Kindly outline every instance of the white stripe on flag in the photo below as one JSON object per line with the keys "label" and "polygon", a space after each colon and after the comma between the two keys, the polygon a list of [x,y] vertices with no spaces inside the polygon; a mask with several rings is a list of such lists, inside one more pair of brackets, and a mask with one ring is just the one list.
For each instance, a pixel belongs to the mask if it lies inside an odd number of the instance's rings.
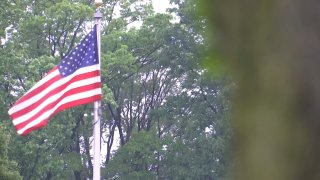
{"label": "white stripe on flag", "polygon": [[[9,111],[9,115],[13,114],[33,104],[50,92],[60,86],[66,83],[76,76],[84,73],[91,72],[97,70],[97,66],[95,65],[91,66],[89,66],[87,67],[81,68],[73,74],[58,81],[52,84],[44,90],[39,93],[31,98],[19,103],[12,107]],[[47,77],[45,82],[44,83],[43,79],[38,82],[35,86],[39,87],[43,84],[48,81],[50,81],[51,78],[53,78],[56,76],[52,76],[51,73],[47,76],[51,75],[49,80]],[[52,74],[59,75],[59,72],[57,68],[56,70],[52,72]],[[26,94],[30,93],[32,91],[28,91]],[[36,88],[31,88],[34,89]]]}
{"label": "white stripe on flag", "polygon": [[101,94],[101,88],[97,88],[97,89],[92,90],[76,94],[69,96],[65,98],[57,104],[51,109],[47,111],[40,116],[39,117],[28,124],[23,128],[22,128],[17,131],[19,133],[17,134],[22,134],[28,129],[40,123],[44,120],[48,118],[56,110],[62,105],[76,100],[79,100],[79,97],[85,98],[90,97]]}
{"label": "white stripe on flag", "polygon": [[[58,93],[53,95],[48,98],[38,106],[34,109],[23,115],[14,119],[13,122],[14,125],[17,125],[24,122],[35,115],[43,109],[48,105],[56,101],[61,97],[68,91],[75,88],[81,87],[87,85],[93,84],[101,81],[100,80],[100,79],[95,77],[87,79],[74,82]],[[79,96],[78,99],[80,99],[83,97]],[[29,99],[32,100],[33,98]],[[32,102],[36,103],[35,101]]]}

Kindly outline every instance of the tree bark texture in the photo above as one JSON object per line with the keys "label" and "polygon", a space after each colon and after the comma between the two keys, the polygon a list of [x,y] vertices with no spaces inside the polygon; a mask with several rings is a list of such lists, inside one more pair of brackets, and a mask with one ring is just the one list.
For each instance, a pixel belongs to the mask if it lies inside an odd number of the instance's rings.
{"label": "tree bark texture", "polygon": [[232,172],[235,179],[246,180],[250,179],[269,180],[289,180],[302,179],[315,180],[320,179],[320,72],[320,1],[314,0],[227,0],[219,1],[203,0],[205,6],[201,7],[209,18],[209,23],[214,29],[213,34],[215,45],[214,51],[218,54],[219,60],[226,64],[229,72],[234,77],[237,87],[234,103],[233,116],[234,141],[232,150],[234,162]]}

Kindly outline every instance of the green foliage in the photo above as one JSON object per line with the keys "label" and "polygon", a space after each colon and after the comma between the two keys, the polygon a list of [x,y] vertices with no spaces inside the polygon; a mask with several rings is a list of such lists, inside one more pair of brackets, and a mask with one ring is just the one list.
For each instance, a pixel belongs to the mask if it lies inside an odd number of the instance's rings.
{"label": "green foliage", "polygon": [[201,88],[204,92],[192,91],[188,93],[184,93],[168,98],[165,106],[160,108],[157,116],[161,119],[163,123],[172,126],[167,133],[163,135],[166,140],[166,150],[163,157],[162,164],[162,171],[163,177],[171,179],[216,179],[223,178],[226,173],[226,168],[229,164],[228,151],[229,143],[231,139],[231,132],[229,128],[229,121],[227,113],[228,103],[220,100],[225,100],[228,92],[216,96],[209,92],[213,90],[218,91],[224,90],[222,85],[214,81],[210,83],[206,79],[198,82],[190,84],[190,80],[186,86],[196,86]]}
{"label": "green foliage", "polygon": [[17,164],[15,162],[8,159],[8,145],[9,137],[4,134],[4,129],[1,125],[0,127],[0,179],[7,180],[15,180],[22,179],[18,171]]}
{"label": "green foliage", "polygon": [[124,45],[120,45],[122,46],[114,52],[110,52],[104,55],[103,59],[105,59],[105,64],[101,67],[103,67],[102,73],[109,77],[111,76],[110,73],[115,73],[117,74],[112,74],[113,77],[123,78],[123,76],[127,76],[131,74],[136,72],[137,67],[134,64],[134,58],[130,52],[128,51],[128,47]]}
{"label": "green foliage", "polygon": [[86,124],[82,126],[88,133],[92,134],[91,122],[85,123],[84,120],[83,113],[88,113],[86,107],[87,106],[73,109],[69,111],[59,113],[59,114],[52,118],[47,127],[31,133],[31,134],[25,137],[16,136],[12,141],[11,145],[17,149],[9,153],[11,157],[15,157],[21,169],[21,173],[25,178],[32,179],[43,179],[47,178],[58,179],[72,179],[74,175],[73,172],[76,171],[82,172],[83,177],[88,177],[88,171],[83,166],[81,159],[85,159],[86,155],[80,154],[80,150],[77,150],[77,143],[71,138],[76,134],[80,134],[84,130],[79,128],[76,121],[79,120]]}
{"label": "green foliage", "polygon": [[161,152],[161,145],[160,140],[157,136],[155,132],[151,131],[152,132],[140,131],[141,132],[136,132],[132,134],[132,138],[130,142],[129,142],[117,151],[114,158],[106,165],[104,174],[104,178],[109,179],[156,179],[156,169],[158,161],[160,150]]}
{"label": "green foliage", "polygon": [[[230,93],[234,86],[220,76],[211,78],[207,75],[207,69],[200,66],[203,57],[207,51],[206,42],[201,33],[206,27],[205,20],[195,16],[195,0],[173,1],[177,5],[169,11],[180,17],[173,24],[174,14],[157,14],[153,12],[150,1],[134,0],[119,1],[113,0],[106,2],[101,8],[104,18],[102,31],[101,72],[103,85],[102,118],[102,130],[103,143],[109,147],[103,154],[107,154],[103,162],[105,166],[102,171],[105,179],[218,179],[224,177],[226,168],[229,164],[227,151],[230,139],[228,116]],[[0,29],[5,29],[10,25],[7,41],[0,47],[0,99],[3,104],[0,108],[1,118],[8,120],[0,123],[7,125],[6,132],[12,134],[8,155],[10,159],[15,161],[24,179],[87,179],[92,177],[91,143],[92,139],[92,105],[85,105],[62,112],[54,116],[45,128],[31,133],[26,137],[17,136],[7,114],[7,108],[39,80],[71,50],[93,24],[91,20],[93,9],[89,1],[81,0],[35,1],[25,0],[12,3],[6,12],[0,11],[0,17],[12,12],[20,12],[19,19],[14,16],[0,23]],[[129,26],[138,20],[143,23],[139,28]],[[120,15],[115,17],[115,5],[120,6]],[[118,149],[114,150],[115,141],[120,141]]]}

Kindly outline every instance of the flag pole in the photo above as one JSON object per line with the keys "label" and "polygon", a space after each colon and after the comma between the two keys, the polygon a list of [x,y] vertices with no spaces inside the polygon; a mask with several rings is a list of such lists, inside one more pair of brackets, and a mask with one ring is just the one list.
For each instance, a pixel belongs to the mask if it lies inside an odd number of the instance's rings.
{"label": "flag pole", "polygon": [[[94,104],[94,114],[93,127],[94,125],[93,132],[94,143],[93,150],[93,162],[94,160],[93,169],[93,180],[100,180],[100,139],[101,141],[100,131],[101,105],[101,101],[95,101]],[[101,22],[102,14],[99,9],[102,4],[103,4],[102,0],[95,0],[96,10],[95,14],[94,15],[97,33],[97,37],[98,55],[99,66],[100,66],[101,60]]]}

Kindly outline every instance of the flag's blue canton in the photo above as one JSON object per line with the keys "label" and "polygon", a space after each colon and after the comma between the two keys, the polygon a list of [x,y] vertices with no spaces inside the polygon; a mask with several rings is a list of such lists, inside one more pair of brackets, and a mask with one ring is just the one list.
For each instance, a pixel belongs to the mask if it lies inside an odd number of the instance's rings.
{"label": "flag's blue canton", "polygon": [[93,30],[82,40],[80,44],[73,49],[64,59],[62,59],[58,66],[59,71],[62,77],[65,77],[71,74],[72,74],[78,69],[82,67],[90,66],[91,65],[98,64],[98,54],[97,45],[96,26],[94,26]]}

